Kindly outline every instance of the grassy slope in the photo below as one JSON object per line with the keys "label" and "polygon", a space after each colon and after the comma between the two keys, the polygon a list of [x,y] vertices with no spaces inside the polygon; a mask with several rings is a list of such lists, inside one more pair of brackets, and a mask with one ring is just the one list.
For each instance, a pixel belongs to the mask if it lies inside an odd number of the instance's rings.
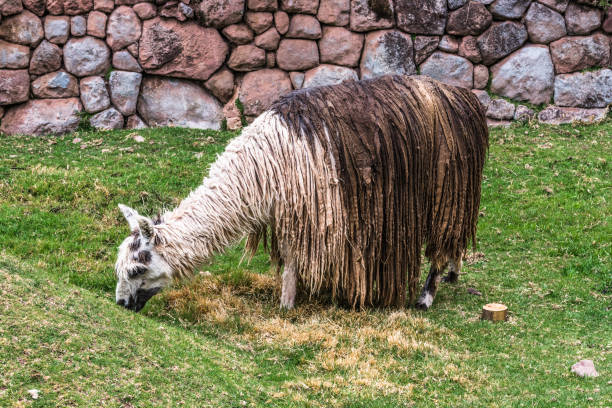
{"label": "grassy slope", "polygon": [[[115,248],[128,231],[115,206],[121,201],[151,215],[161,207],[172,207],[199,183],[207,166],[233,134],[167,129],[139,131],[147,142],[135,143],[127,131],[73,135],[55,139],[2,138],[0,145],[0,246],[2,252],[0,350],[4,374],[0,378],[0,405],[31,404],[25,390],[35,387],[43,392],[36,405],[98,405],[101,400],[111,406],[192,405],[232,406],[241,404],[370,406],[611,406],[612,346],[611,193],[612,121],[589,127],[522,127],[494,131],[484,184],[478,248],[485,256],[464,268],[467,273],[456,288],[443,286],[431,312],[393,312],[372,310],[356,314],[331,306],[303,302],[294,313],[279,314],[273,280],[261,282],[258,274],[267,272],[266,256],[259,255],[248,265],[238,266],[239,249],[235,247],[204,268],[213,272],[213,278],[200,277],[159,297],[138,316],[113,307],[114,278],[112,271]],[[512,312],[509,323],[494,325],[477,320],[479,308],[489,301],[502,301]],[[602,375],[596,379],[578,379],[569,373],[569,366],[581,358],[592,358]],[[483,297],[467,294],[467,287],[478,288]]]}

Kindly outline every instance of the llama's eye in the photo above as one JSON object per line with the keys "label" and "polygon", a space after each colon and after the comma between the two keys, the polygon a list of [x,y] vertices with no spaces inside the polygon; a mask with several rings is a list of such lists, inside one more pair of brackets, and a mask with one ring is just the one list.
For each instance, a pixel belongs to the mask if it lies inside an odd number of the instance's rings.
{"label": "llama's eye", "polygon": [[148,269],[142,266],[137,266],[133,268],[128,272],[128,277],[131,278],[144,274],[147,270]]}
{"label": "llama's eye", "polygon": [[152,256],[150,251],[140,251],[137,256],[137,259],[140,263],[147,264],[151,261]]}

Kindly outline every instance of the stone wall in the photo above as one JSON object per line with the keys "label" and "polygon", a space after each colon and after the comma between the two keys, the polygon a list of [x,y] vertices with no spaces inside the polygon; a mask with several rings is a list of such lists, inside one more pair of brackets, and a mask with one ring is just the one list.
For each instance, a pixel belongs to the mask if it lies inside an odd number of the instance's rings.
{"label": "stone wall", "polygon": [[472,89],[486,106],[493,124],[513,119],[526,119],[534,114],[527,106],[516,106],[503,98],[490,99],[492,94],[537,105],[554,104],[539,113],[539,120],[552,123],[602,118],[612,99],[612,14],[601,7],[602,0],[180,0],[146,2],[140,0],[0,0],[0,132],[33,134],[60,133],[74,130],[86,111],[94,128],[109,129],[168,125],[219,129],[225,119],[229,128],[238,128],[241,122],[238,104],[249,121],[276,99],[291,90],[392,73],[427,75],[451,84]]}

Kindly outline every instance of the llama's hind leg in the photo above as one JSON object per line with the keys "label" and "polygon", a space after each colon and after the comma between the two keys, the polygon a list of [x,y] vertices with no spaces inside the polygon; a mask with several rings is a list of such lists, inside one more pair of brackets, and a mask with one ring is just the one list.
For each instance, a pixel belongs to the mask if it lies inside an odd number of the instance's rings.
{"label": "llama's hind leg", "polygon": [[284,270],[281,277],[282,281],[280,304],[281,309],[291,309],[294,307],[297,287],[297,276],[295,268],[291,264],[287,264],[284,266]]}
{"label": "llama's hind leg", "polygon": [[433,261],[431,268],[420,296],[415,305],[417,309],[426,310],[431,306],[435,297],[439,284],[441,280],[443,268],[445,267],[440,265]]}
{"label": "llama's hind leg", "polygon": [[453,283],[457,283],[459,278],[460,271],[462,266],[462,257],[461,255],[458,259],[452,260],[449,263],[449,267],[448,274],[443,278],[443,282]]}

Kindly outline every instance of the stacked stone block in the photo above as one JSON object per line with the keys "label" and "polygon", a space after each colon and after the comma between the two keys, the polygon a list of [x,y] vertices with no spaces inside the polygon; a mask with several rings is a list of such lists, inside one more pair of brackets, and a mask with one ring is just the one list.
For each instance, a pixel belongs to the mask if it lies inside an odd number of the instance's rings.
{"label": "stacked stone block", "polygon": [[[251,120],[281,96],[295,89],[339,83],[346,80],[364,79],[386,74],[426,75],[454,85],[472,89],[487,108],[487,114],[493,124],[534,117],[533,110],[491,96],[487,93],[539,105],[554,104],[539,113],[539,120],[552,123],[603,118],[612,98],[612,11],[603,9],[593,0],[179,0],[0,0],[0,132],[33,134],[62,133],[77,129],[81,112],[88,112],[92,126],[103,129],[168,125],[219,129],[226,118],[229,128],[240,127],[242,113]],[[235,101],[240,100],[245,112],[238,112]]]}

